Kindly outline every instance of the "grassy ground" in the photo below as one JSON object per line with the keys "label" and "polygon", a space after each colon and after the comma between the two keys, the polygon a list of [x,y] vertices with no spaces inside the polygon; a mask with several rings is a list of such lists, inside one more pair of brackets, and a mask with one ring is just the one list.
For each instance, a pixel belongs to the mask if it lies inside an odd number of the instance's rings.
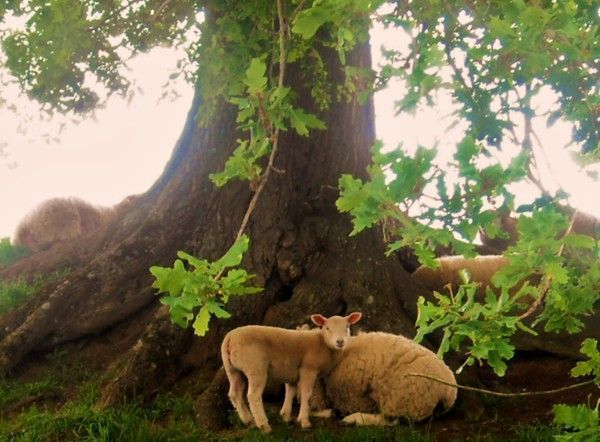
{"label": "grassy ground", "polygon": [[27,282],[23,280],[19,279],[11,281],[6,281],[0,280],[0,316],[1,316],[28,300],[35,292],[35,290],[43,284],[53,279],[57,278],[66,273],[66,271],[59,271],[46,275],[37,277],[31,282]]}
{"label": "grassy ground", "polygon": [[365,441],[394,441],[421,442],[441,440],[501,441],[505,440],[526,442],[551,441],[553,430],[550,426],[538,426],[507,428],[502,432],[511,435],[489,434],[486,425],[470,425],[478,430],[441,437],[428,423],[415,426],[401,425],[390,428],[363,427],[359,428],[343,427],[334,420],[320,420],[313,418],[314,429],[303,431],[292,425],[286,425],[278,419],[276,406],[272,403],[268,408],[274,432],[265,436],[256,430],[243,428],[234,414],[230,415],[231,429],[217,434],[201,429],[196,423],[194,408],[194,398],[188,393],[178,395],[170,394],[160,394],[149,404],[130,403],[118,408],[99,409],[96,405],[100,398],[100,385],[111,373],[100,374],[91,372],[83,365],[70,361],[60,352],[49,355],[44,373],[25,376],[27,380],[0,378],[0,441],[22,442],[55,441],[292,441],[344,442]]}
{"label": "grassy ground", "polygon": [[10,238],[6,237],[0,239],[0,267],[7,266],[15,262],[25,256],[29,253],[27,249],[21,246],[15,246],[11,244]]}

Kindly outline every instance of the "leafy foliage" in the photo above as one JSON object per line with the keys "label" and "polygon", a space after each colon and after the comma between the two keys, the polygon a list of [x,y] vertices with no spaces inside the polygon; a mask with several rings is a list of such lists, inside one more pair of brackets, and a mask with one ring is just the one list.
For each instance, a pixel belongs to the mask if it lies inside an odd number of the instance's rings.
{"label": "leafy foliage", "polygon": [[[553,406],[554,418],[554,423],[562,430],[561,434],[556,436],[556,440],[571,441],[580,441],[597,440],[600,436],[600,419],[599,415],[600,403],[599,399],[594,408],[581,404],[573,406],[561,404]],[[596,339],[587,339],[582,343],[581,352],[589,359],[578,362],[571,372],[572,377],[576,377],[593,375],[596,385],[600,387],[600,352],[598,351]]]}
{"label": "leafy foliage", "polygon": [[[464,127],[463,139],[456,144],[451,160],[441,160],[438,147],[419,146],[411,151],[400,145],[395,151],[376,143],[367,182],[348,175],[340,177],[338,210],[350,213],[354,227],[351,235],[380,224],[388,241],[388,254],[409,246],[425,266],[436,267],[439,250],[474,257],[477,237],[483,232],[490,238],[506,237],[497,215],[521,212],[518,227],[519,242],[505,252],[509,264],[493,279],[495,287],[479,295],[475,285],[468,282],[450,295],[435,293],[435,300],[419,299],[418,339],[436,330],[443,330],[440,355],[450,349],[466,351],[466,364],[486,360],[500,376],[506,369],[506,361],[513,356],[512,334],[519,328],[532,333],[543,324],[545,331],[579,332],[583,326],[582,318],[592,313],[600,298],[600,284],[598,243],[585,235],[566,234],[572,212],[564,209],[569,197],[560,191],[553,195],[544,189],[539,177],[539,157],[535,124],[545,118],[551,125],[560,117],[573,122],[573,138],[582,152],[594,152],[600,143],[597,104],[600,96],[594,80],[599,70],[597,54],[600,28],[598,16],[590,2],[535,3],[443,2],[414,1],[394,4],[376,17],[386,26],[404,29],[411,41],[406,49],[382,49],[387,61],[380,66],[375,87],[382,88],[393,79],[404,84],[404,94],[396,101],[396,112],[411,112],[425,105],[434,106],[441,91],[450,94],[456,106],[452,125]],[[513,185],[524,182],[538,187],[543,197],[516,209]],[[497,160],[496,152],[514,152],[517,145],[520,149],[509,162]],[[531,324],[522,323],[539,303],[544,307]],[[533,105],[554,90],[555,102],[544,106]]]}
{"label": "leafy foliage", "polygon": [[518,327],[524,328],[517,318],[510,315],[514,305],[507,293],[497,296],[492,290],[488,288],[484,304],[476,300],[477,285],[472,283],[462,284],[456,294],[448,296],[435,292],[436,303],[429,302],[420,296],[418,303],[419,314],[416,323],[419,331],[415,339],[419,343],[425,335],[440,328],[444,330],[438,354],[441,358],[450,349],[458,351],[464,348],[468,356],[464,365],[471,365],[476,361],[487,360],[490,365],[499,376],[504,375],[507,367],[505,361],[511,359],[514,354],[514,346],[510,344],[509,339]]}
{"label": "leafy foliage", "polygon": [[581,352],[584,355],[589,359],[585,361],[579,361],[571,371],[571,375],[575,377],[594,375],[596,385],[600,386],[600,353],[597,348],[598,340],[588,338],[582,343]]}
{"label": "leafy foliage", "polygon": [[159,289],[157,293],[164,293],[159,302],[169,306],[172,322],[185,329],[191,322],[196,334],[202,336],[208,331],[211,315],[220,318],[227,318],[231,316],[223,307],[229,301],[230,297],[259,293],[261,288],[248,285],[253,276],[249,274],[244,270],[236,268],[241,262],[249,244],[248,237],[244,235],[230,247],[228,251],[219,259],[213,262],[197,258],[182,251],[177,252],[180,259],[175,260],[173,267],[165,267],[153,266],[150,271],[156,279],[152,287]]}
{"label": "leafy foliage", "polygon": [[[491,192],[495,195],[502,194],[507,200],[512,197],[506,189],[507,185],[522,178],[524,174],[525,157],[518,157],[506,168],[495,166],[480,168],[475,163],[476,155],[482,149],[472,137],[466,137],[459,145],[454,159],[461,165],[460,174],[462,181],[455,183],[452,193],[447,190],[450,178],[443,168],[434,164],[437,150],[419,147],[411,157],[401,149],[384,152],[382,143],[376,143],[373,149],[373,165],[369,167],[370,181],[364,182],[344,174],[340,179],[340,197],[336,203],[339,210],[351,214],[354,227],[352,235],[381,222],[394,240],[389,245],[388,254],[404,246],[411,246],[421,261],[430,266],[435,266],[434,255],[435,248],[452,246],[455,251],[468,255],[473,255],[473,246],[463,241],[474,241],[480,227],[491,228],[495,217],[490,211],[485,209],[485,203]],[[434,205],[425,203],[427,190],[438,189],[440,198]],[[417,216],[409,216],[409,210],[420,202],[422,209]]]}
{"label": "leafy foliage", "polygon": [[600,402],[593,409],[581,404],[573,406],[558,404],[553,407],[554,416],[554,423],[563,430],[563,433],[555,436],[555,439],[561,441],[586,441],[597,440],[600,438],[599,409]]}

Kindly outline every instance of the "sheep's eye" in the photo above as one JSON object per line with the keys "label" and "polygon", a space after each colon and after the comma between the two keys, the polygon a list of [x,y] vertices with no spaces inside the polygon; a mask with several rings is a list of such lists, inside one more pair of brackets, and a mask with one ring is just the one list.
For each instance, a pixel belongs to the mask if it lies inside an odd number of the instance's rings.
{"label": "sheep's eye", "polygon": [[327,326],[325,327],[327,331],[328,331],[331,329]]}

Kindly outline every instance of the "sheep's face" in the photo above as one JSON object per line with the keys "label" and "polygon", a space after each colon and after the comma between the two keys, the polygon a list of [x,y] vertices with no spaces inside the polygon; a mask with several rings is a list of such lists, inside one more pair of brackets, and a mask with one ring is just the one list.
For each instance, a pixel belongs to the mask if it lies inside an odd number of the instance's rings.
{"label": "sheep's face", "polygon": [[361,312],[355,312],[345,317],[339,316],[334,316],[327,318],[319,314],[311,315],[311,321],[320,327],[324,342],[330,348],[336,350],[341,350],[345,348],[348,338],[350,335],[350,325],[351,325],[359,321],[362,316]]}

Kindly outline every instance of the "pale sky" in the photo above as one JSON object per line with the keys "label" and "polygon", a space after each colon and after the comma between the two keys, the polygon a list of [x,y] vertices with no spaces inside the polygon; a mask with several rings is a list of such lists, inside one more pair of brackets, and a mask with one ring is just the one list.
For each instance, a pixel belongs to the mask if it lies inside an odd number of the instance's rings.
{"label": "pale sky", "polygon": [[[158,177],[170,156],[184,123],[192,98],[193,91],[190,85],[180,83],[177,88],[182,97],[174,101],[158,101],[164,83],[180,55],[169,49],[158,48],[129,62],[133,76],[144,91],[143,95],[137,94],[129,105],[122,99],[112,98],[107,107],[98,111],[95,120],[67,126],[61,135],[58,143],[47,145],[38,134],[52,126],[32,127],[25,135],[17,131],[19,119],[9,110],[0,107],[0,141],[7,141],[8,158],[0,159],[0,238],[12,235],[20,219],[42,201],[52,197],[76,196],[98,205],[114,205],[128,195],[145,192]],[[441,97],[438,107],[415,114],[394,117],[393,103],[401,96],[392,89],[377,94],[375,98],[378,137],[391,147],[402,141],[407,149],[413,150],[418,143],[430,147],[436,139],[440,141],[440,147],[449,146],[461,137],[461,128],[444,133],[451,121],[448,117],[451,104],[448,98]],[[571,203],[582,210],[600,217],[600,183],[586,179],[571,161],[563,148],[570,138],[570,125],[559,122],[548,131],[544,125],[538,129],[557,180],[573,195]],[[373,33],[372,47],[378,49],[383,41],[390,47],[390,34],[379,31]],[[18,104],[22,107],[32,106],[23,98]],[[519,194],[532,195],[528,189],[518,189]],[[399,42],[399,38],[392,36],[392,41]]]}

